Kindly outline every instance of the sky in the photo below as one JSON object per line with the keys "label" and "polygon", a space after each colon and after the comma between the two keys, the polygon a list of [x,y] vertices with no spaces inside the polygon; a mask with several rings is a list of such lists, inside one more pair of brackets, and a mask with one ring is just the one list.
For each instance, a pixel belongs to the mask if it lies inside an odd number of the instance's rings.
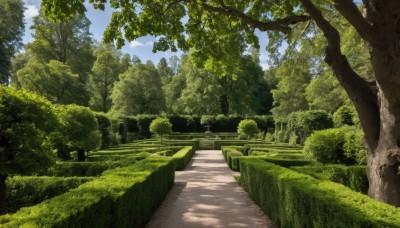
{"label": "sky", "polygon": [[[145,36],[130,42],[126,41],[125,46],[121,48],[122,53],[127,53],[138,56],[141,60],[143,62],[150,60],[157,64],[162,57],[168,59],[176,54],[179,58],[182,54],[182,51],[174,52],[169,51],[152,53],[152,47],[157,38],[150,36]],[[110,20],[113,11],[114,10],[108,7],[103,11],[94,9],[91,4],[85,3],[87,9],[86,16],[92,23],[90,27],[90,30],[95,40],[100,41],[103,39],[103,34]],[[23,43],[25,44],[33,41],[32,35],[33,31],[29,29],[33,23],[33,18],[39,14],[39,11],[41,0],[23,0],[26,9],[24,13],[25,19],[25,34],[23,38]],[[268,68],[267,59],[268,61],[268,53],[264,50],[267,42],[267,38],[266,33],[256,32],[260,39],[261,50],[260,51],[260,64],[264,70]]]}

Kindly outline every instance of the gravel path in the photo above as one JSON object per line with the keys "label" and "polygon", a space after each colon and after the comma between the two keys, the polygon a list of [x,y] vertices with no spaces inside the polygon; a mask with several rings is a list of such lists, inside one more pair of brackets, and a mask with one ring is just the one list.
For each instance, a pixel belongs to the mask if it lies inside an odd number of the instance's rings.
{"label": "gravel path", "polygon": [[192,161],[184,171],[176,171],[175,184],[160,207],[147,225],[146,228],[172,228],[221,227],[247,227],[256,228],[275,227],[271,220],[265,216],[256,204],[249,198],[247,193],[239,186],[235,180],[232,172],[227,166],[220,150],[201,150],[197,151]]}

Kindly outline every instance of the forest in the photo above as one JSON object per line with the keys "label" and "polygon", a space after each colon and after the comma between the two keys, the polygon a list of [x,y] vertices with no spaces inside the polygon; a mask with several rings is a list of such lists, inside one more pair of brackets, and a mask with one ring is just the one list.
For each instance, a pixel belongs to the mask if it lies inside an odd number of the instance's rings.
{"label": "forest", "polygon": [[[0,223],[13,227],[28,223],[60,226],[71,224],[106,227],[112,225],[144,227],[173,184],[174,170],[184,170],[198,149],[221,150],[229,168],[240,173],[239,183],[268,216],[280,227],[320,225],[326,220],[335,220],[327,226],[400,226],[400,222],[391,218],[400,213],[399,148],[399,97],[396,93],[400,54],[398,24],[381,15],[392,15],[399,21],[400,5],[394,0],[384,6],[376,1],[355,2],[350,0],[320,1],[303,0],[270,2],[254,1],[160,1],[155,4],[145,1],[90,1],[96,9],[104,10],[105,5],[116,9],[101,41],[94,39],[90,31],[91,22],[86,16],[84,3],[77,1],[62,3],[52,0],[43,0],[40,12],[33,20],[31,42],[23,44],[24,22],[24,2],[20,0],[2,0],[0,4],[0,147],[0,216]],[[62,204],[62,199],[92,191],[90,186],[106,186],[114,177],[117,183],[105,202],[100,196],[103,190],[93,194],[94,198],[111,208],[120,208],[109,215],[103,210],[104,220],[94,221],[89,215],[102,206],[82,200],[77,204],[63,205],[65,211],[68,207],[89,208],[86,215],[71,214],[64,220],[50,211]],[[183,55],[160,59],[157,63],[141,60],[138,56],[124,53],[120,49],[125,43],[147,35],[158,37],[153,47],[154,54],[168,50],[183,50]],[[29,189],[23,183],[38,189],[38,180],[47,182],[45,191],[57,191],[41,199],[29,199],[14,206],[11,200]],[[128,221],[122,216],[138,209],[120,202],[125,197],[146,208],[135,221]],[[283,206],[267,204],[284,193],[294,197]],[[159,184],[161,191],[143,196],[147,201],[141,201],[135,196]],[[259,179],[251,180],[250,176],[259,177],[285,187],[282,193]],[[267,47],[261,46],[255,31],[268,33]],[[44,220],[23,216],[40,212],[56,217]],[[138,192],[125,182],[139,183],[141,177],[145,182]],[[317,218],[309,220],[306,208],[315,208]],[[266,48],[269,60],[260,59],[260,50]],[[59,181],[65,181],[64,190],[53,190]],[[123,188],[124,194],[116,197],[119,187]],[[303,204],[311,192],[310,205]],[[261,190],[268,192],[266,198],[259,195]],[[329,197],[341,200],[331,204]],[[284,217],[294,212],[294,218]],[[120,172],[135,173],[124,176]]]}

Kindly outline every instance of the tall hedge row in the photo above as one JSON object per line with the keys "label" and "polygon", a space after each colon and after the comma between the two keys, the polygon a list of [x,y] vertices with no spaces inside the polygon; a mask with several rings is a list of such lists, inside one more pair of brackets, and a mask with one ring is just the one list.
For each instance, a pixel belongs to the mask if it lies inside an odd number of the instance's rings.
{"label": "tall hedge row", "polygon": [[133,165],[106,171],[102,176],[94,180],[81,185],[77,188],[32,207],[26,207],[13,214],[8,214],[0,217],[0,226],[3,227],[143,227],[151,217],[164,198],[168,191],[172,187],[174,180],[174,165],[170,158],[148,158]]}
{"label": "tall hedge row", "polygon": [[270,163],[254,158],[240,159],[241,177],[241,184],[250,196],[275,223],[280,227],[393,227],[400,227],[400,209],[377,201],[368,197],[360,193],[355,192],[345,186],[329,181],[318,180],[310,176]]}

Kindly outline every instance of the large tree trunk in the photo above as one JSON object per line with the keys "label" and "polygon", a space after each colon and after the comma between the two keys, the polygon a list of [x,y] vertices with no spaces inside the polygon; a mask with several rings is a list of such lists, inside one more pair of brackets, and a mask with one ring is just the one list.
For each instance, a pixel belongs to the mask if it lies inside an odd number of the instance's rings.
{"label": "large tree trunk", "polygon": [[346,57],[341,53],[340,34],[323,16],[317,7],[309,0],[299,0],[305,9],[323,32],[328,42],[325,61],[329,64],[356,107],[365,135],[365,144],[367,151],[369,190],[369,195],[378,200],[396,206],[400,206],[400,105],[400,97],[399,93],[400,83],[400,1],[396,0],[381,1],[377,0],[364,0],[365,12],[364,17],[352,0],[333,0],[336,8],[355,28],[360,36],[364,39],[369,52],[376,80],[368,81],[360,77],[351,67]]}
{"label": "large tree trunk", "polygon": [[7,213],[6,196],[6,184],[5,182],[7,178],[7,175],[0,175],[0,215],[6,214]]}

